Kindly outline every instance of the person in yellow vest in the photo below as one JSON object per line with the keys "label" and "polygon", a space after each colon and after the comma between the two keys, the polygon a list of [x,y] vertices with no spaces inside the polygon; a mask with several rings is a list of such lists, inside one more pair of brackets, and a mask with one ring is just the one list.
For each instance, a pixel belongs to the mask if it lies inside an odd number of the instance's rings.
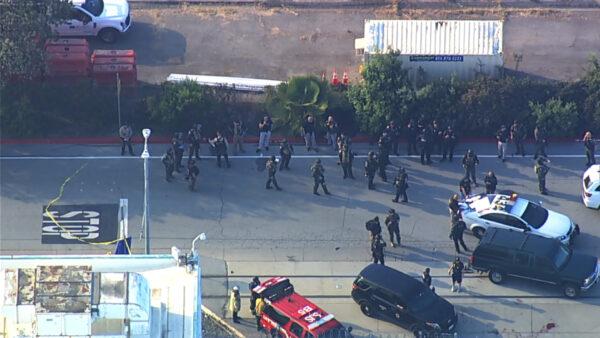
{"label": "person in yellow vest", "polygon": [[239,319],[238,314],[241,308],[241,299],[238,286],[234,286],[230,295],[228,306],[228,310],[232,313],[232,319],[234,323],[239,323]]}
{"label": "person in yellow vest", "polygon": [[261,315],[266,305],[265,301],[262,295],[260,295],[256,300],[255,309],[256,317],[257,331],[261,331],[262,329],[260,322]]}

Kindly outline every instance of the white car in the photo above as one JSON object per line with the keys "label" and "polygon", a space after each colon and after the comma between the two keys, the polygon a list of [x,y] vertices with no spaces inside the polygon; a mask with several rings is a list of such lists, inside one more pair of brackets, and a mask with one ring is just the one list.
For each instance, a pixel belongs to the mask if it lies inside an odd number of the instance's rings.
{"label": "white car", "polygon": [[132,23],[129,6],[127,0],[72,0],[73,5],[69,19],[57,24],[53,27],[53,31],[61,37],[84,36],[97,36],[103,41],[107,43],[114,43],[117,39],[118,35],[125,32],[130,28]]}
{"label": "white car", "polygon": [[566,244],[570,244],[579,232],[579,227],[567,216],[544,208],[540,205],[522,198],[515,194],[510,195],[496,194],[479,194],[468,198],[459,204],[464,222],[477,238],[481,238],[488,227],[495,227],[528,232],[550,238],[555,238]]}
{"label": "white car", "polygon": [[583,189],[582,196],[584,204],[589,208],[600,209],[600,164],[596,164],[589,167],[585,172],[583,176]]}

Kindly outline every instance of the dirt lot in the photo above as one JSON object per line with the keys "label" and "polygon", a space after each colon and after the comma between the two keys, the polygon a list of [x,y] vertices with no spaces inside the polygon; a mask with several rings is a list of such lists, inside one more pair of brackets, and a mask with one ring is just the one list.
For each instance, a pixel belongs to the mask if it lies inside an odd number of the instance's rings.
{"label": "dirt lot", "polygon": [[[362,58],[354,52],[354,39],[363,36],[363,20],[370,18],[386,18],[493,19],[505,19],[504,38],[505,65],[512,70],[516,67],[514,53],[524,55],[517,70],[545,78],[571,80],[579,77],[591,52],[600,53],[600,10],[537,10],[533,9],[515,10],[491,9],[432,10],[407,10],[398,15],[390,8],[368,9],[268,9],[253,7],[189,6],[179,7],[160,6],[133,8],[134,27],[113,48],[134,48],[138,52],[139,78],[144,81],[161,82],[171,73],[202,74],[282,79],[294,74],[331,72],[335,67],[338,72],[348,71],[355,77]],[[94,48],[108,47],[94,40]]]}

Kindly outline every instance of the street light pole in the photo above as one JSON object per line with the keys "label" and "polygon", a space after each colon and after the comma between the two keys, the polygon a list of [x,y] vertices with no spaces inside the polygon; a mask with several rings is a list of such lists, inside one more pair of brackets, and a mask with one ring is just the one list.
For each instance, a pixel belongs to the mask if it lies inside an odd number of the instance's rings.
{"label": "street light pole", "polygon": [[144,163],[144,194],[143,217],[144,232],[145,242],[145,254],[150,254],[150,240],[149,217],[150,208],[149,201],[149,169],[148,162],[150,155],[148,149],[148,139],[151,133],[151,129],[143,129],[142,134],[144,138],[144,149],[141,155]]}

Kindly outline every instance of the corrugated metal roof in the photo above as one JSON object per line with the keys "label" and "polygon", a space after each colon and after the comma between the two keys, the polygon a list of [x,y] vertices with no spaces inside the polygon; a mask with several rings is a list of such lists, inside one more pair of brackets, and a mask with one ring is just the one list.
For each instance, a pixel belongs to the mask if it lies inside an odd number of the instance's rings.
{"label": "corrugated metal roof", "polygon": [[386,52],[390,50],[398,50],[401,54],[416,55],[495,55],[502,54],[502,31],[503,25],[502,21],[439,20],[365,20],[365,53],[372,53]]}

